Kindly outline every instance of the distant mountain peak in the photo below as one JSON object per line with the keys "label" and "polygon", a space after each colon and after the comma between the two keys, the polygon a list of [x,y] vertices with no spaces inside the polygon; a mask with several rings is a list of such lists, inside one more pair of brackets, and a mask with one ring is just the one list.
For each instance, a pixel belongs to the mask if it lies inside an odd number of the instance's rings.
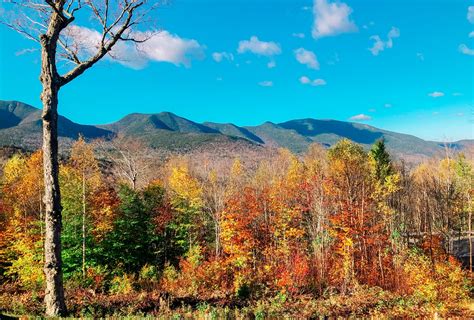
{"label": "distant mountain peak", "polygon": [[16,126],[19,124],[29,116],[34,113],[40,111],[33,107],[23,103],[15,101],[0,101],[0,129],[4,129]]}
{"label": "distant mountain peak", "polygon": [[[398,156],[413,158],[431,156],[442,152],[443,147],[439,142],[426,141],[413,136],[380,129],[364,124],[327,119],[302,118],[279,123],[267,121],[260,125],[241,127],[231,123],[215,123],[211,122],[197,123],[168,111],[150,114],[140,113],[132,113],[111,124],[96,126],[79,125],[60,115],[59,122],[59,138],[71,141],[81,134],[89,139],[102,138],[109,138],[119,134],[133,138],[138,138],[147,142],[154,147],[188,150],[195,147],[218,142],[224,145],[239,143],[243,146],[251,146],[284,147],[296,152],[304,152],[311,143],[319,143],[327,147],[332,145],[342,138],[347,138],[361,144],[367,148],[377,140],[381,138],[385,139],[389,151]],[[41,110],[17,101],[0,101],[0,145],[30,148],[38,148],[41,144]],[[465,140],[452,143],[458,150],[474,145],[474,140]]]}

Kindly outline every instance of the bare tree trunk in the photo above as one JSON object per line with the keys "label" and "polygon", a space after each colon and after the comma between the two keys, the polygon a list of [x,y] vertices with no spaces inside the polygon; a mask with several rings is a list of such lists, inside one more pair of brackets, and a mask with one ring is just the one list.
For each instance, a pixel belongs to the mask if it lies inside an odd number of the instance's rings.
{"label": "bare tree trunk", "polygon": [[59,86],[60,80],[56,68],[55,58],[56,54],[56,44],[58,33],[55,33],[58,28],[54,23],[60,24],[59,18],[55,18],[54,13],[51,19],[50,32],[41,36],[42,54],[42,64],[40,80],[43,86],[43,90],[41,94],[41,99],[43,103],[43,111],[42,115],[43,125],[43,152],[44,182],[45,192],[44,196],[45,210],[45,239],[44,243],[45,257],[44,271],[46,280],[45,302],[46,306],[46,315],[51,316],[66,315],[66,309],[64,295],[62,270],[61,247],[62,210],[58,175],[59,171],[58,156],[58,134],[57,129],[58,123],[58,115],[57,111],[58,101]]}
{"label": "bare tree trunk", "polygon": [[42,248],[43,248],[41,261],[44,265],[44,240],[43,221],[43,197],[40,189],[39,191],[39,203],[40,221],[40,237],[42,244]]}
{"label": "bare tree trunk", "polygon": [[[159,1],[153,1],[147,6],[148,1],[137,1],[121,0],[114,4],[105,1],[104,9],[98,10],[93,1],[85,1],[47,0],[40,2],[22,1],[12,2],[20,9],[32,10],[34,15],[22,14],[21,17],[28,18],[25,25],[21,19],[16,19],[16,12],[11,12],[14,19],[11,23],[7,21],[6,25],[30,39],[38,41],[35,35],[39,33],[39,40],[41,47],[41,71],[40,78],[43,88],[41,95],[43,106],[42,120],[43,124],[43,149],[45,222],[44,259],[44,268],[46,283],[45,301],[46,307],[46,316],[60,316],[66,314],[62,274],[61,245],[61,201],[58,174],[58,114],[57,110],[59,89],[81,75],[108,54],[119,41],[143,42],[149,39],[136,39],[128,37],[132,27],[140,23],[142,19],[158,6]],[[60,38],[60,34],[71,23],[75,20],[74,14],[79,10],[87,7],[102,24],[102,38],[95,53],[83,58],[81,50],[74,45],[74,36],[68,38],[72,43],[65,44]],[[63,50],[58,56],[70,61],[75,65],[61,77],[56,69],[57,50],[58,43]],[[117,11],[113,18],[110,11]],[[93,44],[88,48],[96,48]],[[112,7],[117,10],[108,10]],[[3,20],[3,11],[0,20]],[[38,21],[33,20],[38,17]]]}
{"label": "bare tree trunk", "polygon": [[46,293],[45,297],[46,309],[47,316],[61,315],[65,314],[66,310],[64,299],[62,272],[61,245],[61,227],[62,229],[61,205],[58,174],[58,153],[57,130],[57,93],[50,89],[45,88],[42,95],[43,101],[43,140],[45,193],[44,197],[45,207],[45,239],[44,243],[45,257],[45,264],[44,269],[46,280]]}
{"label": "bare tree trunk", "polygon": [[214,220],[215,242],[215,256],[218,257],[219,257],[220,253],[220,233],[219,218],[217,217],[216,216]]}
{"label": "bare tree trunk", "polygon": [[381,254],[381,250],[379,246],[378,252],[378,256],[379,264],[381,275],[382,284],[382,288],[385,288],[385,278],[383,266]]}

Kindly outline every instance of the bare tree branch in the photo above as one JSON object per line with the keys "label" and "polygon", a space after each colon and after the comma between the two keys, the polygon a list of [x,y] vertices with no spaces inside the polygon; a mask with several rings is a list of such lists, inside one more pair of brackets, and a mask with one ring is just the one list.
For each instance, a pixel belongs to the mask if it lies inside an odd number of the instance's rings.
{"label": "bare tree branch", "polygon": [[[128,3],[119,15],[111,25],[104,28],[101,41],[100,47],[95,55],[85,62],[79,64],[72,70],[63,76],[61,78],[61,86],[65,85],[83,73],[83,72],[91,67],[105,56],[115,45],[121,39],[123,34],[132,26],[131,23],[136,9],[140,8],[146,2],[142,1],[137,2],[133,1]],[[120,22],[126,15],[125,20],[118,29],[116,33],[111,32]],[[100,12],[94,7],[93,11],[96,12],[96,15],[100,16]],[[112,37],[106,41],[106,37],[108,34]],[[102,18],[101,20],[105,25],[106,19]],[[108,1],[106,1],[106,6],[108,9]]]}
{"label": "bare tree branch", "polygon": [[[1,17],[0,22],[31,40],[41,44],[41,37],[46,34],[52,13],[56,14],[60,19],[62,26],[47,37],[54,37],[58,47],[57,59],[72,63],[73,67],[64,67],[66,70],[64,74],[58,76],[60,80],[60,86],[66,85],[106,56],[116,60],[121,60],[120,54],[112,54],[112,50],[118,42],[126,42],[138,44],[143,44],[159,32],[155,31],[136,32],[137,26],[150,21],[144,18],[151,16],[151,12],[161,5],[166,4],[167,0],[47,0],[43,1],[33,0],[6,0],[9,5],[23,8],[24,15],[17,14],[15,18]],[[92,39],[75,34],[84,30],[82,26],[75,24],[75,14],[81,10],[88,10],[98,24],[87,28],[91,32],[97,32],[101,35],[96,44]],[[140,52],[138,45],[136,52]]]}

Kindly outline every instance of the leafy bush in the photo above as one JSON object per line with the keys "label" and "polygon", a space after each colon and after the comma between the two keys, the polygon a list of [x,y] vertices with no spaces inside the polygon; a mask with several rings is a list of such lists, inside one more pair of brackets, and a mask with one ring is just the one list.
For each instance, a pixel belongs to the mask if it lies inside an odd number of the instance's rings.
{"label": "leafy bush", "polygon": [[444,261],[438,261],[433,265],[429,258],[417,251],[413,250],[403,259],[403,273],[402,277],[403,281],[403,291],[408,294],[415,304],[443,304],[447,306],[465,302],[469,296],[469,279],[465,272],[461,269],[461,265],[455,259],[451,257]]}
{"label": "leafy bush", "polygon": [[110,290],[109,288],[110,293],[115,294],[128,294],[132,292],[133,290],[133,278],[131,275],[125,274],[121,276],[116,276],[111,280],[110,285]]}

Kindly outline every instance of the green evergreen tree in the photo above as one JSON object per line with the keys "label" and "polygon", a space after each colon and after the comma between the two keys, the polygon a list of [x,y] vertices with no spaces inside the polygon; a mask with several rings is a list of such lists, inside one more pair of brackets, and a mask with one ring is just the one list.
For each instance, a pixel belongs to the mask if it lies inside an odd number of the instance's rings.
{"label": "green evergreen tree", "polygon": [[387,177],[393,173],[393,169],[389,153],[386,150],[385,141],[384,139],[380,139],[375,142],[370,151],[369,155],[373,162],[373,171],[375,179],[380,182],[383,183]]}
{"label": "green evergreen tree", "polygon": [[136,191],[127,186],[121,186],[118,194],[121,202],[118,215],[115,221],[113,230],[108,234],[99,250],[104,264],[114,270],[118,268],[126,272],[137,272],[146,264],[156,264],[157,262],[159,251],[158,247],[160,239],[156,232],[153,220],[155,211],[155,207],[161,205],[160,193],[152,194],[149,189],[144,194],[139,191]]}

